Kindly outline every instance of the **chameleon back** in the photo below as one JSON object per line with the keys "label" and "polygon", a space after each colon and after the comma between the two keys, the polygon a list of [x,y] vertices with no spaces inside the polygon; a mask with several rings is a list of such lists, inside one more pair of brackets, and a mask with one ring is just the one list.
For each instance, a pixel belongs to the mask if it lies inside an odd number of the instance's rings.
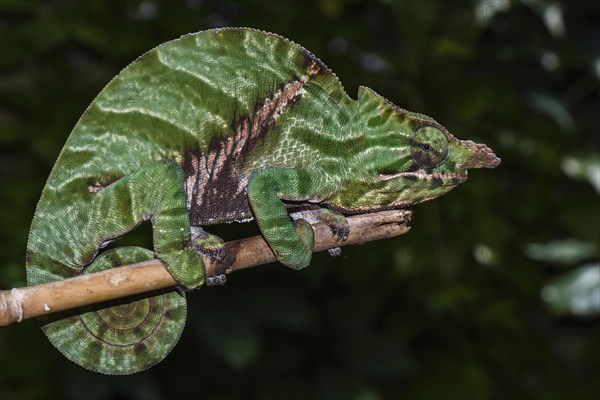
{"label": "chameleon back", "polygon": [[[81,117],[67,141],[44,187],[31,227],[27,250],[27,281],[31,286],[156,257],[153,252],[138,248],[120,248],[100,254],[101,248],[131,229],[137,222],[122,223],[114,217],[126,212],[106,201],[99,208],[93,201],[122,179],[153,163],[166,161],[177,163],[184,173],[186,203],[190,221],[196,225],[246,219],[252,216],[246,197],[245,187],[249,175],[258,168],[307,164],[319,160],[317,131],[322,137],[340,135],[339,126],[350,118],[345,109],[352,101],[345,93],[337,79],[317,58],[301,47],[276,35],[248,29],[222,29],[187,35],[153,49],[128,66],[105,87]],[[183,294],[174,290],[111,304],[104,304],[40,319],[44,331],[52,343],[71,360],[91,370],[109,374],[126,374],[146,369],[164,358],[176,343],[183,328],[186,308]],[[228,182],[231,191],[210,197],[211,186]],[[275,119],[279,119],[276,133],[270,127]],[[132,201],[136,201],[142,194],[132,193]],[[168,186],[168,180],[156,184]],[[189,228],[187,219],[181,226]]]}

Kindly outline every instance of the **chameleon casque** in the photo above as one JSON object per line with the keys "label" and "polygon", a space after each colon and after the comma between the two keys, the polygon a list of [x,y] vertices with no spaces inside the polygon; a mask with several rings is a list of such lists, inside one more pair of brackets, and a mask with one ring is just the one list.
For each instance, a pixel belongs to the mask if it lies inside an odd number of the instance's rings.
{"label": "chameleon casque", "polygon": [[[150,50],[124,69],[102,90],[81,117],[67,141],[45,185],[33,219],[27,249],[27,281],[30,286],[158,257],[182,288],[100,306],[80,308],[76,312],[40,318],[46,336],[67,358],[86,368],[106,374],[126,374],[141,371],[161,361],[175,345],[185,324],[186,306],[183,292],[201,287],[205,277],[201,252],[215,260],[223,260],[223,240],[202,230],[201,226],[254,219],[280,263],[298,270],[310,264],[314,236],[307,220],[325,221],[340,241],[348,236],[348,225],[342,213],[360,213],[410,206],[439,196],[466,181],[468,168],[495,167],[501,162],[487,146],[457,139],[432,118],[399,108],[367,87],[359,87],[357,101],[347,95],[338,79],[319,59],[300,46],[280,36],[251,29],[226,28],[186,35]],[[102,252],[106,245],[145,222],[152,221],[153,251],[137,247],[119,247]]]}

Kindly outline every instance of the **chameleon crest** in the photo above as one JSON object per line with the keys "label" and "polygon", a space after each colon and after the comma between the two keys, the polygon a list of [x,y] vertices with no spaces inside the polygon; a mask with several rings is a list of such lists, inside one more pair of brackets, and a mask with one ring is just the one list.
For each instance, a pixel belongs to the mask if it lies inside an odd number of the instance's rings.
{"label": "chameleon crest", "polygon": [[[159,46],[140,57],[109,82],[83,114],[70,135],[46,183],[33,219],[27,249],[27,279],[29,285],[45,283],[153,258],[160,260],[185,292],[204,284],[205,273],[201,253],[218,262],[224,258],[223,240],[201,229],[208,224],[255,219],[279,262],[298,270],[310,264],[314,239],[308,220],[326,221],[339,241],[348,238],[348,223],[342,213],[356,213],[410,206],[439,196],[466,181],[468,168],[495,167],[501,162],[486,146],[458,140],[432,118],[401,109],[366,87],[359,87],[357,100],[350,99],[333,73],[313,54],[280,36],[250,29],[218,29],[184,36]],[[45,334],[66,357],[86,368],[106,374],[127,374],[143,370],[162,360],[175,345],[184,327],[186,308],[183,291],[171,290],[40,318]],[[135,247],[123,247],[102,251],[111,242],[145,222],[150,220],[153,230],[153,251]]]}

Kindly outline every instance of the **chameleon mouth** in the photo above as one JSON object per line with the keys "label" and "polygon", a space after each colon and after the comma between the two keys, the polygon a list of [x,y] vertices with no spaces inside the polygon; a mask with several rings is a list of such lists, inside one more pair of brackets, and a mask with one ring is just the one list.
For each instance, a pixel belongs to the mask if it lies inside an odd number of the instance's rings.
{"label": "chameleon mouth", "polygon": [[456,173],[445,172],[427,171],[420,169],[420,170],[408,172],[402,172],[394,174],[380,174],[380,180],[385,181],[397,178],[413,178],[413,179],[430,181],[435,180],[443,180],[448,181],[452,184],[464,183],[467,179],[468,173],[466,169],[457,171]]}

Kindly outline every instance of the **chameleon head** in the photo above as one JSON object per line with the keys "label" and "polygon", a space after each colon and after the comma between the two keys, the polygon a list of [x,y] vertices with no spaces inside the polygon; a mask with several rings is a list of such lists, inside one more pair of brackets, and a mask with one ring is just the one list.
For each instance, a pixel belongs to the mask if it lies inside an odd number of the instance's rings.
{"label": "chameleon head", "polygon": [[357,125],[363,134],[366,144],[365,148],[353,157],[351,163],[354,168],[342,190],[336,197],[333,205],[346,211],[353,212],[390,208],[405,207],[438,197],[467,180],[468,168],[494,168],[500,164],[500,159],[485,145],[472,142],[459,140],[433,119],[426,116],[401,109],[368,88],[362,88],[359,92],[359,116]]}
{"label": "chameleon head", "polygon": [[467,180],[468,169],[475,168],[494,168],[499,165],[501,160],[493,152],[490,148],[483,144],[478,144],[469,140],[465,141],[457,139],[449,133],[439,124],[434,122],[425,124],[411,133],[407,142],[410,150],[410,159],[405,165],[404,170],[388,174],[380,174],[380,178],[384,181],[389,180],[397,180],[396,184],[402,185],[404,180],[412,180],[412,184],[416,187],[418,194],[412,201],[418,202],[437,197]]}
{"label": "chameleon head", "polygon": [[456,139],[443,128],[437,124],[424,126],[413,132],[408,141],[411,159],[409,165],[408,171],[401,171],[393,175],[400,177],[414,177],[419,180],[441,180],[444,186],[454,186],[467,180],[468,169],[475,168],[494,168],[500,164],[500,160],[489,147],[483,144],[478,144],[470,140],[466,141]]}

